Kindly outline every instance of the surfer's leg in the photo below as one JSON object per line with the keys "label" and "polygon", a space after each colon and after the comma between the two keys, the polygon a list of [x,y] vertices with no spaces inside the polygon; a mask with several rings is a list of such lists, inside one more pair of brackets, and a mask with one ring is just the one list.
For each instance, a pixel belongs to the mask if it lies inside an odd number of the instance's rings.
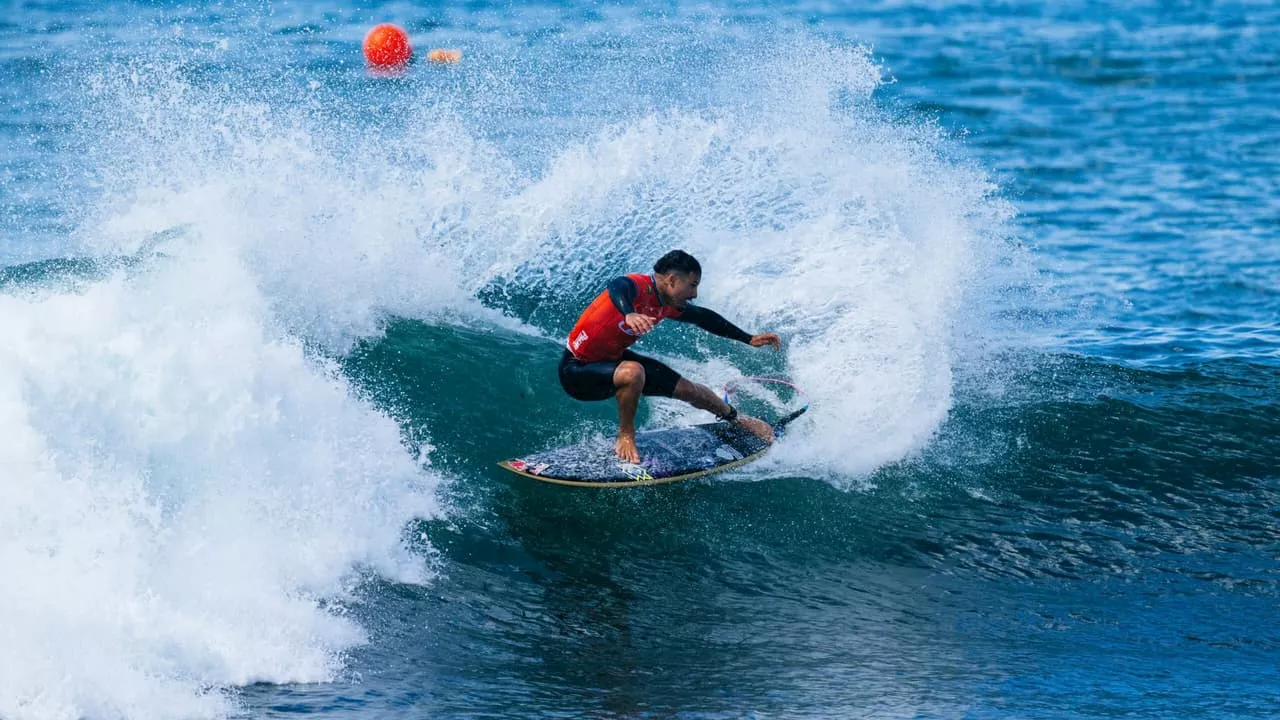
{"label": "surfer's leg", "polygon": [[596,401],[605,400],[613,396],[616,391],[614,377],[618,365],[618,361],[602,361],[587,363],[579,362],[566,349],[559,365],[558,372],[560,382],[565,392],[575,399],[583,401]]}
{"label": "surfer's leg", "polygon": [[660,361],[628,350],[622,356],[622,360],[637,363],[643,367],[645,374],[642,395],[662,397],[674,397],[676,386],[681,379],[680,374]]}
{"label": "surfer's leg", "polygon": [[696,408],[711,412],[719,418],[729,413],[730,406],[726,403],[709,387],[681,378],[676,385],[674,397],[692,405]]}
{"label": "surfer's leg", "polygon": [[616,445],[616,455],[625,462],[638,463],[640,458],[635,442],[635,426],[634,422],[639,400],[644,389],[646,377],[645,368],[639,362],[628,360],[619,363],[614,372],[614,380],[619,413],[619,427]]}
{"label": "surfer's leg", "polygon": [[[675,387],[674,397],[690,404],[697,408],[711,412],[718,417],[723,417],[730,412],[730,406],[723,400],[709,387],[681,378]],[[735,421],[749,430],[767,442],[772,442],[774,435],[773,428],[763,421],[744,414],[738,414]]]}

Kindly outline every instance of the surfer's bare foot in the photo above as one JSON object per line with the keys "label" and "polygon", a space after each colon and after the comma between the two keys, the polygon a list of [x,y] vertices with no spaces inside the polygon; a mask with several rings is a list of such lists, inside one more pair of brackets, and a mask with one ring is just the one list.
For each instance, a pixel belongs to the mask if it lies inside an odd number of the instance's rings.
{"label": "surfer's bare foot", "polygon": [[739,415],[737,422],[744,427],[767,443],[772,443],[775,438],[773,428],[767,423],[759,419],[745,415]]}
{"label": "surfer's bare foot", "polygon": [[616,453],[619,459],[629,463],[640,463],[640,456],[636,447],[634,435],[630,434],[619,434],[617,439],[616,448]]}

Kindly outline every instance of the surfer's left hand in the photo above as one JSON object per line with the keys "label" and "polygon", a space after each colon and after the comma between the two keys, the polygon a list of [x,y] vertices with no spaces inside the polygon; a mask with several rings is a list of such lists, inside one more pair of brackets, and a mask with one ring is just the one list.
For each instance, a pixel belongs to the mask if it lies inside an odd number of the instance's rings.
{"label": "surfer's left hand", "polygon": [[752,347],[761,347],[766,345],[770,345],[779,350],[781,346],[781,340],[779,335],[772,333],[762,333],[751,336],[749,343]]}

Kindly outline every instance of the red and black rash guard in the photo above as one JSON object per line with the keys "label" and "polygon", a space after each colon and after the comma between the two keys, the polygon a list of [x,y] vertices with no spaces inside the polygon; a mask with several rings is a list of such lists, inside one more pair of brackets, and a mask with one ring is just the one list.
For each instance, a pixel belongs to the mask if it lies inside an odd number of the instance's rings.
{"label": "red and black rash guard", "polygon": [[748,343],[752,336],[734,325],[715,312],[704,308],[688,305],[682,310],[662,303],[652,275],[632,274],[615,278],[607,287],[583,312],[568,337],[567,347],[577,360],[585,362],[620,359],[624,350],[640,337],[626,326],[624,317],[634,311],[657,319],[656,324],[665,318],[693,324],[715,335]]}

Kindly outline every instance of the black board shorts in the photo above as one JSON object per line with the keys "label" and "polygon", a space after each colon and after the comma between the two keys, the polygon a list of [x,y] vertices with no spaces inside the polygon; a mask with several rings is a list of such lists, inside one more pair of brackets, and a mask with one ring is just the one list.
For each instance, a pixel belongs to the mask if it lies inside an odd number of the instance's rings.
{"label": "black board shorts", "polygon": [[558,370],[559,379],[564,390],[573,398],[584,401],[605,400],[615,395],[614,372],[622,361],[633,361],[643,365],[645,372],[645,383],[642,393],[649,396],[672,397],[681,375],[660,361],[626,350],[620,359],[585,363],[578,360],[567,348],[561,359]]}

